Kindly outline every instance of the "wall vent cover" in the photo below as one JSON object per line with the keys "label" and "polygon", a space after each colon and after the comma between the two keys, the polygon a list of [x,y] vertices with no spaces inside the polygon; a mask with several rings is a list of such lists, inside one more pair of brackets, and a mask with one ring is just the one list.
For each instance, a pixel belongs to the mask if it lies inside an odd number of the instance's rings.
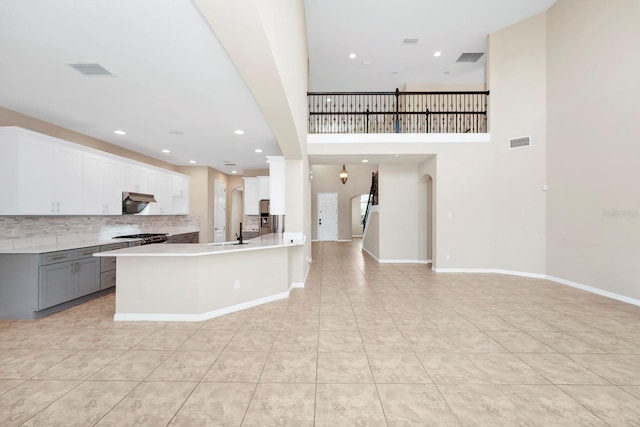
{"label": "wall vent cover", "polygon": [[97,76],[114,75],[100,65],[96,63],[77,63],[75,64],[67,64],[70,66],[85,75],[92,76]]}
{"label": "wall vent cover", "polygon": [[458,59],[457,58],[456,62],[476,62],[485,54],[482,52],[478,53],[462,53]]}
{"label": "wall vent cover", "polygon": [[522,137],[510,139],[509,142],[509,147],[510,149],[517,148],[527,147],[531,145],[531,141],[529,136],[525,136],[527,137]]}

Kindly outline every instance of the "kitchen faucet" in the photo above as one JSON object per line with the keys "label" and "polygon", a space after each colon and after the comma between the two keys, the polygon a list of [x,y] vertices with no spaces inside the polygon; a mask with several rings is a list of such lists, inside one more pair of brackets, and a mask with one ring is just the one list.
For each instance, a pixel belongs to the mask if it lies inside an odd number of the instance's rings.
{"label": "kitchen faucet", "polygon": [[236,235],[236,237],[239,243],[239,244],[243,244],[242,226],[242,222],[240,222],[240,227],[239,236],[237,232]]}

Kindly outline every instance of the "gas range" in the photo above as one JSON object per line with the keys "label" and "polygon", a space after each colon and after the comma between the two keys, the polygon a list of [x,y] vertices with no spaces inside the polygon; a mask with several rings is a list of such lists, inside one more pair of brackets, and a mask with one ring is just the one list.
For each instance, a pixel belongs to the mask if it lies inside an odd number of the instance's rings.
{"label": "gas range", "polygon": [[162,243],[166,243],[168,240],[166,232],[162,234],[160,233],[143,233],[141,234],[118,236],[112,238],[117,239],[140,239],[142,245],[151,244]]}

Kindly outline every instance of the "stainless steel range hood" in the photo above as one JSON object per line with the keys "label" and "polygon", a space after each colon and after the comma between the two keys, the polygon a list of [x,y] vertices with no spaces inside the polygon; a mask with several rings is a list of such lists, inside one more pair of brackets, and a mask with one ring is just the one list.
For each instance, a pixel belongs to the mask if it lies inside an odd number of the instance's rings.
{"label": "stainless steel range hood", "polygon": [[140,193],[130,192],[122,192],[122,214],[135,214],[139,213],[147,207],[148,203],[157,202],[154,197],[154,195]]}

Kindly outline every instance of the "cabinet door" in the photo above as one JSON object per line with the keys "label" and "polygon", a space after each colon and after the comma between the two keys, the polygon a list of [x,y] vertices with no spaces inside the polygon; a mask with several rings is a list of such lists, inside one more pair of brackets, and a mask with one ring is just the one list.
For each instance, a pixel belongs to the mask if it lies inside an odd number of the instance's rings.
{"label": "cabinet door", "polygon": [[259,211],[258,184],[257,178],[244,178],[244,215],[258,215]]}
{"label": "cabinet door", "polygon": [[54,146],[54,155],[53,160],[54,166],[52,179],[54,183],[53,192],[57,215],[73,215],[82,214],[83,203],[82,202],[82,151],[71,148]]}
{"label": "cabinet door", "polygon": [[170,174],[161,172],[149,172],[149,192],[154,195],[157,202],[155,203],[150,203],[145,210],[150,215],[157,215],[170,214],[172,211],[173,196],[172,198],[172,178]]}
{"label": "cabinet door", "polygon": [[120,168],[119,162],[106,157],[91,153],[83,153],[83,214],[96,215],[120,215],[122,206],[121,199]]}
{"label": "cabinet door", "polygon": [[269,177],[265,177],[261,176],[262,177],[258,177],[259,196],[258,197],[259,200],[265,200],[270,199],[270,187],[269,183],[270,181]]}
{"label": "cabinet door", "polygon": [[105,289],[113,287],[115,287],[116,283],[116,270],[110,270],[112,271],[108,271],[101,273],[100,282],[100,289]]}
{"label": "cabinet door", "polygon": [[136,192],[143,193],[148,193],[148,169],[134,164],[126,164],[123,166],[122,181],[123,187],[122,191]]}
{"label": "cabinet door", "polygon": [[179,175],[172,175],[172,197],[189,197],[189,192],[188,188],[189,181],[188,177]]}
{"label": "cabinet door", "polygon": [[39,267],[39,301],[38,306],[40,310],[68,301],[73,298],[73,261],[48,265]]}
{"label": "cabinet door", "polygon": [[74,286],[73,297],[75,298],[83,296],[100,290],[100,259],[92,257],[74,261]]}
{"label": "cabinet door", "polygon": [[[0,149],[3,154],[0,157],[0,192],[0,215],[16,215],[18,212],[18,187],[17,183],[18,173],[19,147],[18,138],[16,132],[9,129],[4,129],[0,128]],[[12,182],[12,186],[7,184]]]}
{"label": "cabinet door", "polygon": [[107,215],[122,215],[122,188],[120,172],[121,168],[121,164],[116,160],[107,158],[104,162],[101,186],[101,194]]}
{"label": "cabinet door", "polygon": [[53,196],[54,154],[53,146],[33,138],[20,135],[18,169],[18,213],[26,215],[56,215],[55,201]]}

